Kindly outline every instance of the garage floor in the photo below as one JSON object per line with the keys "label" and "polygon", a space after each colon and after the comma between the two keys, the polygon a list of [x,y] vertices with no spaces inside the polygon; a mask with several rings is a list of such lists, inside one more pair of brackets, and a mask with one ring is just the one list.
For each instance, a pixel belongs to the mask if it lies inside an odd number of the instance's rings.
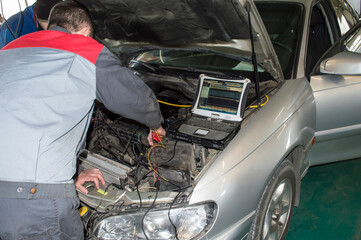
{"label": "garage floor", "polygon": [[356,159],[348,161],[324,165],[310,168],[302,182],[300,206],[294,210],[289,231],[286,240],[321,240],[325,239],[330,240],[361,240],[361,159]]}

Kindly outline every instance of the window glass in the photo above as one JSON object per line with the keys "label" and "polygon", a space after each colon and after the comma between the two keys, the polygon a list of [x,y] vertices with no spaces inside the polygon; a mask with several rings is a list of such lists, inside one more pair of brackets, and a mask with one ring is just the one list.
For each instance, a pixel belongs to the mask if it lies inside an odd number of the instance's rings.
{"label": "window glass", "polygon": [[[143,53],[137,57],[137,61],[149,64],[154,64],[158,66],[163,66],[188,68],[197,68],[213,70],[238,71],[242,71],[253,72],[253,66],[251,60],[244,59],[244,61],[225,56],[222,56],[212,52],[205,52],[190,50],[181,50],[161,49],[159,50],[149,51]],[[264,70],[260,65],[257,70],[260,72],[264,72]]]}
{"label": "window glass", "polygon": [[349,3],[343,0],[344,1],[338,0],[330,0],[331,4],[335,11],[339,26],[340,26],[341,33],[342,35],[346,33],[350,28],[356,24],[359,18],[358,14],[355,11]]}
{"label": "window glass", "polygon": [[303,9],[302,5],[294,3],[276,2],[269,3],[265,2],[256,2],[256,5],[272,42],[285,77],[287,79],[291,78],[292,73],[296,58],[297,43],[299,42],[300,35],[302,29],[301,22],[303,14]]}
{"label": "window glass", "polygon": [[350,36],[345,42],[344,45],[348,51],[361,53],[361,30],[359,27],[355,32],[355,33]]}
{"label": "window glass", "polygon": [[330,48],[333,43],[327,22],[324,13],[324,9],[321,4],[316,4],[312,9],[308,36],[307,49],[306,62],[305,73],[307,77],[315,65],[322,55]]}
{"label": "window glass", "polygon": [[[193,73],[197,74],[202,73],[209,73],[237,77],[241,76],[247,78],[253,78],[254,68],[251,59],[245,58],[234,58],[234,56],[221,55],[215,52],[207,52],[203,50],[171,49],[159,49],[141,53],[134,59],[129,62],[129,66],[137,71],[148,71],[155,72],[159,71],[172,73]],[[271,80],[272,76],[264,69],[262,64],[258,64],[259,82]]]}

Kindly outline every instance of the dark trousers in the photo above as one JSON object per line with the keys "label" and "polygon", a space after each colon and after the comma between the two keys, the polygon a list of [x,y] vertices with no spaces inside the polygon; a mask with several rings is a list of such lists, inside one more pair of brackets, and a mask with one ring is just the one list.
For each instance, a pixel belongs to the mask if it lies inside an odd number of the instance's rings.
{"label": "dark trousers", "polygon": [[[0,240],[24,239],[43,240],[53,239],[66,240],[68,239],[75,240],[83,239],[83,225],[78,211],[79,201],[75,193],[75,189],[73,184],[66,187],[72,191],[65,190],[67,194],[64,194],[61,185],[57,185],[49,191],[51,185],[47,186],[37,185],[38,189],[37,193],[31,199],[30,197],[24,198],[11,195],[11,197],[1,197],[4,193],[0,195]],[[8,185],[0,181],[0,190],[9,190]],[[27,193],[27,185],[21,187],[23,188]],[[49,192],[54,196],[49,197]],[[62,190],[56,190],[57,187]],[[38,194],[38,198],[34,197]],[[11,183],[11,190],[13,187]]]}
{"label": "dark trousers", "polygon": [[0,199],[0,237],[2,240],[23,239],[32,239],[36,240],[55,239],[63,240],[72,239],[76,240],[83,239],[83,227],[78,210],[78,205],[79,203],[77,198],[65,198],[63,199]]}

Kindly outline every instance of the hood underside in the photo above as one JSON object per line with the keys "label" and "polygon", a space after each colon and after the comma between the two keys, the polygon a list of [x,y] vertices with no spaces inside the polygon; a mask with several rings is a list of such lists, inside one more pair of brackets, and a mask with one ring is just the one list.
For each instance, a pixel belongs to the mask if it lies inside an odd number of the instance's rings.
{"label": "hood underside", "polygon": [[215,52],[238,59],[251,59],[252,51],[252,46],[249,31],[248,14],[246,10],[246,5],[250,8],[252,23],[254,46],[258,63],[278,81],[283,79],[282,72],[265,28],[253,2],[244,0],[76,0],[88,9],[93,22],[95,38],[119,55],[130,56],[134,53],[144,51],[156,49],[186,49]]}
{"label": "hood underside", "polygon": [[235,1],[215,0],[211,1],[207,0],[189,0],[185,1],[161,0],[101,0],[77,0],[88,8],[93,20],[96,37],[100,39],[105,39],[118,40],[124,42],[146,42],[154,44],[177,45],[182,45],[192,43],[214,43],[219,41],[228,42],[234,39],[245,39],[249,38],[248,22],[244,12],[242,14],[242,8],[238,6],[239,2]]}

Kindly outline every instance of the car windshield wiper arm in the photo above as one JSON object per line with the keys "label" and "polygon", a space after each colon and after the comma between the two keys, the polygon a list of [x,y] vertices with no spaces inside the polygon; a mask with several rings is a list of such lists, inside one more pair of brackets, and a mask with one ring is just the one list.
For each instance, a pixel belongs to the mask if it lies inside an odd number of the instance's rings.
{"label": "car windshield wiper arm", "polygon": [[[151,70],[151,71],[156,72],[156,69],[159,68],[150,64],[148,64],[144,62],[137,60],[133,60],[135,59],[131,60],[130,59],[130,63],[131,63],[135,64],[133,63],[139,64]],[[131,67],[133,67],[132,65]]]}

